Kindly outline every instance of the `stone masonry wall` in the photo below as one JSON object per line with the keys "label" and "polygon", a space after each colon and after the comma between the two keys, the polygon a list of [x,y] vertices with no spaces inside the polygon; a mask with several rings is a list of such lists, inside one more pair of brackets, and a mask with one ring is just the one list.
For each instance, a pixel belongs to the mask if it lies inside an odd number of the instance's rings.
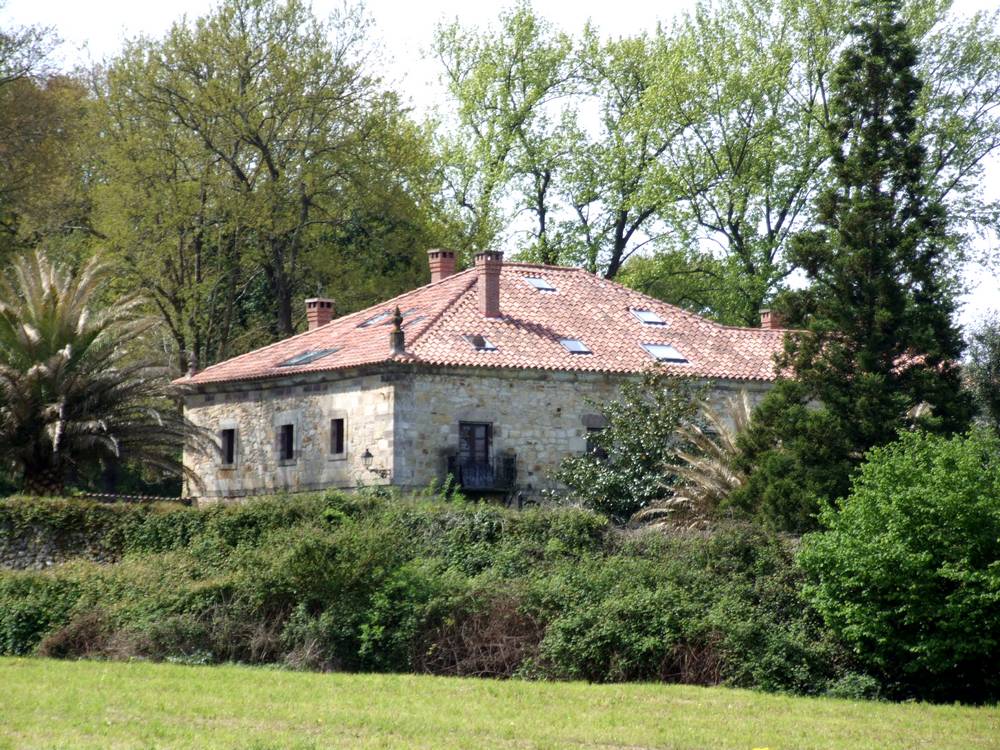
{"label": "stone masonry wall", "polygon": [[16,531],[0,523],[0,569],[27,570],[40,570],[72,559],[81,558],[100,563],[112,563],[118,560],[119,552],[106,547],[101,536],[85,531],[56,535],[52,533],[52,529],[44,526],[34,526]]}
{"label": "stone masonry wall", "polygon": [[[557,372],[536,372],[501,370],[432,371],[398,375],[395,384],[396,429],[394,484],[417,488],[444,477],[447,455],[458,451],[460,421],[492,423],[494,455],[516,454],[518,487],[529,495],[558,487],[550,478],[565,457],[584,453],[588,426],[600,423],[599,412],[588,400],[602,403],[619,396],[622,375]],[[712,400],[745,386],[757,400],[768,389],[766,384],[726,383],[716,385]]]}
{"label": "stone masonry wall", "polygon": [[[377,373],[349,376],[335,374],[315,375],[307,382],[263,382],[241,392],[238,385],[188,396],[185,409],[192,421],[209,429],[218,440],[223,429],[237,429],[236,465],[223,467],[220,454],[204,455],[185,450],[185,464],[204,480],[204,488],[187,487],[187,494],[206,500],[279,492],[352,487],[388,482],[406,488],[422,488],[446,476],[447,456],[458,451],[460,422],[487,422],[493,426],[493,456],[516,454],[518,488],[529,496],[557,486],[550,478],[564,458],[585,452],[587,428],[600,423],[599,410],[587,401],[602,403],[618,397],[623,376],[611,374],[453,368],[396,368]],[[295,459],[286,463],[278,459],[278,427],[283,424],[294,424]],[[330,423],[333,418],[346,418],[346,452],[338,457],[330,454]],[[758,399],[769,387],[764,383],[723,383],[715,385],[714,400],[744,386]],[[372,467],[389,470],[391,478],[383,479],[365,469],[360,458],[367,448],[373,455]]]}
{"label": "stone masonry wall", "polygon": [[[185,412],[193,422],[208,429],[219,441],[222,429],[236,429],[236,459],[233,466],[223,466],[219,454],[207,455],[185,450],[184,464],[202,478],[205,488],[187,487],[186,494],[204,499],[329,488],[345,488],[384,481],[366,470],[360,458],[366,449],[374,455],[373,466],[392,470],[393,446],[393,387],[377,374],[340,379],[331,378],[302,383],[266,382],[252,385],[250,389],[192,394],[186,398]],[[295,448],[293,461],[279,461],[278,430],[282,424],[294,424]],[[331,454],[331,419],[346,419],[345,453],[338,455]]]}

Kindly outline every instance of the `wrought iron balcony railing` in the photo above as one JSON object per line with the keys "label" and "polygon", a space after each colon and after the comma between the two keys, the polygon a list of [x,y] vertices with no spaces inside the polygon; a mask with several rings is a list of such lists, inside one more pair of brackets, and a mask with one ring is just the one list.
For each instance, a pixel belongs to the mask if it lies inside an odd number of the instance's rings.
{"label": "wrought iron balcony railing", "polygon": [[506,491],[514,488],[516,481],[516,456],[508,454],[496,457],[491,461],[485,462],[472,461],[462,458],[456,454],[448,456],[447,463],[447,471],[463,489],[477,491]]}

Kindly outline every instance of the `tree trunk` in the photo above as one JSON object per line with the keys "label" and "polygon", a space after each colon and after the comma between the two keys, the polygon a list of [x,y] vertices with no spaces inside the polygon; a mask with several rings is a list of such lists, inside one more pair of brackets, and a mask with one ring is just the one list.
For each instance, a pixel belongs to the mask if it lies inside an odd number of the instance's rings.
{"label": "tree trunk", "polygon": [[36,496],[60,496],[64,494],[64,473],[55,467],[35,468],[25,468],[22,480],[22,488],[25,494]]}

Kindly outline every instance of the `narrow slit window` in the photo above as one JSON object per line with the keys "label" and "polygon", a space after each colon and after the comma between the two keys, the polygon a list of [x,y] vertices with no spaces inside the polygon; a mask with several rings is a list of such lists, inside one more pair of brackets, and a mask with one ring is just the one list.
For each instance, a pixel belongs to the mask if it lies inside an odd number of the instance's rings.
{"label": "narrow slit window", "polygon": [[539,277],[524,277],[526,282],[537,290],[548,292],[555,292],[556,288],[549,283],[545,278]]}
{"label": "narrow slit window", "polygon": [[279,427],[279,459],[282,461],[292,461],[294,458],[294,424],[286,424]]}
{"label": "narrow slit window", "polygon": [[631,312],[638,320],[644,324],[654,326],[666,326],[666,321],[658,313],[647,310],[632,309]]}
{"label": "narrow slit window", "polygon": [[465,335],[464,338],[469,343],[478,351],[483,352],[489,352],[496,351],[497,347],[484,336],[477,334],[472,335]]}
{"label": "narrow slit window", "polygon": [[343,455],[346,451],[346,433],[345,429],[346,425],[344,418],[335,418],[331,420],[330,439],[330,452],[334,455]]}
{"label": "narrow slit window", "polygon": [[570,353],[576,355],[585,355],[593,353],[582,341],[576,339],[560,339],[560,344]]}
{"label": "narrow slit window", "polygon": [[236,452],[236,430],[232,428],[221,430],[221,461],[224,466],[231,466],[235,464]]}
{"label": "narrow slit window", "polygon": [[643,348],[655,359],[660,362],[677,363],[688,363],[687,358],[671,345],[667,344],[642,344]]}
{"label": "narrow slit window", "polygon": [[311,350],[302,352],[278,364],[279,367],[301,366],[311,363],[336,352],[337,348],[325,348],[327,349]]}

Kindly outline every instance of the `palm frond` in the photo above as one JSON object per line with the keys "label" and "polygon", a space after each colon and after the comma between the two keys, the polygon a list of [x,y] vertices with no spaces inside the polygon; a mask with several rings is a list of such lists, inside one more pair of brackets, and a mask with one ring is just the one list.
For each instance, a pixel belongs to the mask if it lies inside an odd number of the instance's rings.
{"label": "palm frond", "polygon": [[127,296],[109,304],[99,304],[112,277],[110,268],[95,256],[73,275],[48,260],[41,252],[18,259],[8,275],[0,280],[0,458],[28,489],[60,483],[70,472],[106,462],[131,460],[165,474],[184,474],[179,455],[186,439],[196,449],[208,449],[211,439],[183,417],[177,403],[178,392],[170,384],[169,372],[162,362],[149,358],[155,347],[145,345],[158,322],[143,313],[144,301],[139,296]]}
{"label": "palm frond", "polygon": [[694,528],[704,524],[715,515],[727,497],[746,482],[747,476],[738,466],[739,449],[737,443],[739,435],[749,427],[753,412],[753,403],[749,393],[742,389],[736,394],[726,398],[721,409],[706,402],[701,407],[698,420],[684,422],[677,430],[677,436],[686,449],[676,452],[677,462],[666,468],[673,480],[668,497],[636,513],[632,522],[676,528]]}

